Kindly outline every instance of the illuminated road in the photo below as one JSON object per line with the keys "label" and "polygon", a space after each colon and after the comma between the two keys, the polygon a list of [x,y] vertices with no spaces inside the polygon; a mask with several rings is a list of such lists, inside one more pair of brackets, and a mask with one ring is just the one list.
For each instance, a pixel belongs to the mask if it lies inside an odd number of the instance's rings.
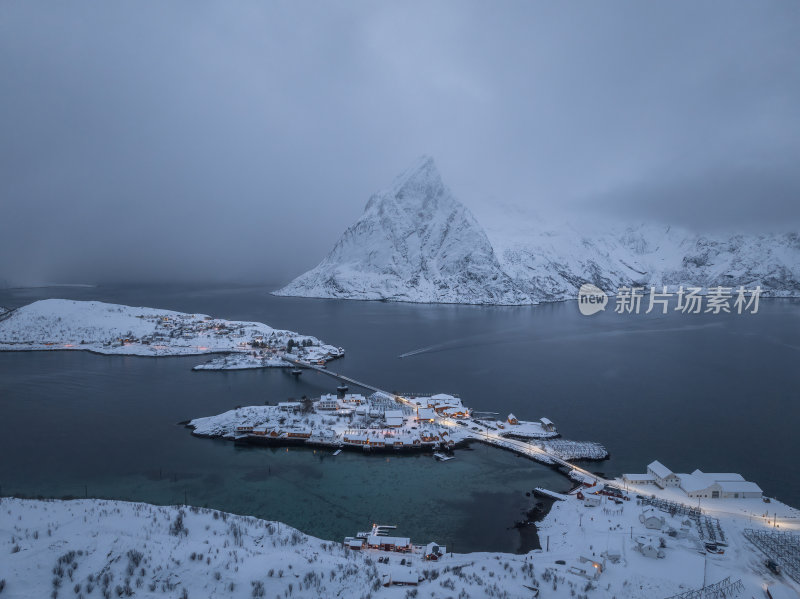
{"label": "illuminated road", "polygon": [[[438,424],[452,428],[459,428],[472,439],[510,450],[534,459],[540,457],[576,472],[600,484],[604,484],[618,488],[622,488],[618,482],[605,479],[589,471],[574,465],[555,454],[531,443],[515,439],[506,438],[498,434],[487,431],[483,433],[477,433],[467,430],[452,419],[437,414],[435,420]],[[304,361],[289,357],[284,354],[282,359],[296,366],[313,370],[332,377],[338,380],[382,394],[392,398],[398,402],[416,408],[417,406],[408,399],[369,384]]]}

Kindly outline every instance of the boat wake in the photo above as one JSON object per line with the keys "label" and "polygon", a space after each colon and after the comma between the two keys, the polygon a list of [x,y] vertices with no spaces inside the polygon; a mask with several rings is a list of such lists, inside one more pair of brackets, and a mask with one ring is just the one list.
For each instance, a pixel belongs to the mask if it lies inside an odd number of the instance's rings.
{"label": "boat wake", "polygon": [[437,345],[433,345],[413,350],[399,355],[398,358],[404,358],[412,356],[441,348],[448,344],[439,344]]}
{"label": "boat wake", "polygon": [[495,343],[508,343],[510,334],[520,334],[518,328],[510,328],[505,330],[495,331],[462,337],[440,343],[414,349],[398,355],[398,358],[405,358],[425,353],[443,351],[467,347],[489,345]]}

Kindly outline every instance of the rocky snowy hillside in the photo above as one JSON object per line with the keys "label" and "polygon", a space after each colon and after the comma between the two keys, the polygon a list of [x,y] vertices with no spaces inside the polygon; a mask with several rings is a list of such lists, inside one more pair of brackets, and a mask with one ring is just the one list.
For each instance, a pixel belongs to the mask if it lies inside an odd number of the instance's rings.
{"label": "rocky snowy hillside", "polygon": [[673,227],[646,225],[608,227],[603,232],[579,230],[568,224],[555,225],[517,214],[494,214],[486,231],[444,185],[432,159],[424,156],[385,190],[371,197],[361,218],[344,233],[328,256],[317,266],[274,293],[281,295],[357,299],[381,299],[398,301],[513,305],[573,299],[582,283],[590,282],[612,294],[619,286],[691,286],[762,287],[764,296],[800,297],[800,236],[795,233],[764,235],[703,236]]}
{"label": "rocky snowy hillside", "polygon": [[[166,507],[104,500],[36,501],[0,498],[0,592],[4,598],[86,597],[163,597],[185,599],[219,597],[247,599],[265,597],[335,598],[482,597],[512,598],[532,596],[526,586],[536,585],[536,574],[527,556],[500,554],[449,554],[437,562],[425,561],[421,555],[349,550],[340,542],[325,542],[280,523],[192,507]],[[419,587],[383,586],[390,577],[419,580]],[[390,564],[377,563],[388,555]]]}
{"label": "rocky snowy hillside", "polygon": [[376,565],[360,556],[347,558],[342,543],[326,543],[281,524],[204,509],[151,506],[147,504],[95,500],[75,501],[29,501],[0,499],[0,550],[2,554],[3,598],[77,597],[168,597],[173,598],[230,597],[336,597],[349,588],[354,598],[369,594],[377,578]]}
{"label": "rocky snowy hillside", "polygon": [[[322,541],[283,524],[196,507],[154,505],[101,500],[45,501],[1,498],[0,508],[0,594],[8,599],[59,597],[91,598],[134,597],[192,599],[214,597],[237,599],[268,597],[407,599],[411,597],[518,599],[537,596],[551,599],[658,598],[699,589],[703,583],[733,583],[724,596],[761,597],[767,584],[774,596],[792,597],[797,588],[787,575],[777,577],[765,567],[765,558],[742,533],[747,528],[771,531],[770,519],[753,515],[749,504],[740,512],[719,514],[729,543],[724,553],[706,553],[698,536],[698,527],[683,516],[649,510],[634,500],[616,503],[610,497],[600,497],[602,506],[590,507],[572,495],[556,503],[538,527],[549,548],[522,555],[482,553],[446,553],[437,561],[426,561],[422,550],[404,554],[368,549],[357,551],[346,549],[341,541]],[[774,501],[783,528],[793,528],[792,509]],[[649,513],[664,530],[658,530],[643,517]],[[391,582],[416,582],[409,588]],[[425,544],[433,539],[411,539]]]}
{"label": "rocky snowy hillside", "polygon": [[792,233],[767,235],[701,236],[676,227],[641,224],[637,225],[609,227],[603,235],[565,223],[557,225],[534,219],[496,217],[486,230],[504,270],[527,295],[540,301],[554,301],[575,298],[581,283],[590,282],[612,294],[621,286],[668,287],[673,290],[681,285],[708,288],[719,286],[751,289],[760,284],[764,296],[781,297],[800,297],[800,236]]}
{"label": "rocky snowy hillside", "polygon": [[344,233],[328,256],[314,269],[302,275],[275,294],[281,295],[359,299],[385,299],[397,301],[492,304],[522,304],[531,301],[501,268],[486,234],[467,208],[460,203],[443,183],[432,158],[424,157],[394,181],[391,187],[372,196],[359,220]]}
{"label": "rocky snowy hillside", "polygon": [[0,322],[0,351],[41,350],[86,350],[106,354],[157,356],[220,353],[235,354],[238,360],[218,361],[202,367],[208,369],[247,368],[266,366],[290,366],[279,358],[290,342],[299,354],[318,359],[341,354],[341,349],[321,343],[317,338],[285,330],[279,330],[258,322],[227,321],[200,314],[188,314],[167,310],[119,305],[95,301],[49,299],[35,302],[4,314]]}

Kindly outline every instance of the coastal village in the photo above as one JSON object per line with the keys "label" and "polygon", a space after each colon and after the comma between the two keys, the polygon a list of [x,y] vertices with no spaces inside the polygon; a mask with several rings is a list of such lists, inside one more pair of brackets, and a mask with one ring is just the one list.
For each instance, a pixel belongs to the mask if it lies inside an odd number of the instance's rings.
{"label": "coastal village", "polygon": [[[798,560],[800,511],[763,496],[719,496],[699,509],[677,500],[682,497],[671,492],[676,487],[663,479],[643,483],[649,492],[617,479],[610,484],[577,484],[567,495],[536,488],[536,494],[554,501],[551,509],[537,525],[541,547],[524,558],[532,574],[520,596],[545,597],[654,597],[666,599],[696,599],[747,596],[781,599],[798,596],[800,569]],[[433,587],[428,562],[436,561],[449,568],[462,568],[464,556],[450,554],[438,543],[414,544],[409,538],[393,536],[393,526],[374,525],[371,531],[344,538],[344,547],[377,557],[382,584]],[[742,478],[735,474],[704,474],[710,478]],[[658,463],[654,461],[650,468],[658,471]]]}
{"label": "coastal village", "polygon": [[[458,446],[473,441],[489,443],[514,450],[515,444],[541,449],[543,453],[529,456],[549,464],[544,449],[563,459],[604,459],[607,455],[606,449],[596,443],[555,439],[559,434],[553,422],[545,418],[538,421],[522,421],[511,413],[504,421],[473,418],[473,412],[455,395],[448,394],[392,396],[386,393],[376,392],[370,395],[340,393],[324,395],[315,400],[283,401],[273,405],[241,407],[216,416],[194,419],[187,424],[197,436],[220,437],[246,443],[280,445],[297,444],[372,452],[421,450],[450,452]],[[513,439],[526,439],[524,443]]]}
{"label": "coastal village", "polygon": [[[195,435],[222,437],[239,442],[273,444],[305,444],[331,448],[333,456],[343,449],[371,452],[423,450],[440,459],[451,459],[455,448],[473,441],[485,442],[559,467],[576,482],[566,495],[539,488],[533,494],[553,505],[536,527],[542,548],[524,557],[531,574],[518,597],[658,597],[677,599],[746,596],[762,596],[772,599],[796,597],[800,579],[800,511],[764,495],[759,486],[735,473],[712,473],[697,469],[689,474],[675,473],[656,460],[650,463],[645,474],[627,474],[608,480],[565,461],[579,459],[601,459],[607,455],[601,445],[562,440],[552,420],[525,421],[510,413],[505,419],[478,417],[456,394],[417,395],[376,392],[369,396],[339,392],[311,400],[287,401],[271,406],[250,406],[188,423]],[[376,581],[385,588],[433,587],[437,575],[426,564],[435,563],[446,569],[468,570],[476,561],[465,562],[466,555],[453,555],[437,542],[394,535],[394,524],[374,524],[371,531],[344,538],[343,546],[377,561]],[[595,451],[582,454],[587,445]]]}
{"label": "coastal village", "polygon": [[[575,465],[574,460],[604,460],[608,452],[599,443],[566,440],[550,419],[524,420],[517,416],[474,412],[457,394],[390,393],[330,371],[325,365],[344,354],[344,349],[323,344],[317,339],[259,324],[219,320],[207,316],[89,302],[46,301],[7,313],[1,322],[2,349],[81,349],[103,353],[155,355],[222,354],[199,368],[286,367],[298,374],[312,369],[340,379],[339,393],[239,408],[189,422],[194,435],[225,438],[240,444],[303,445],[329,449],[331,457],[344,450],[364,453],[418,451],[445,462],[458,456],[458,448],[476,441],[505,449],[559,469],[575,482],[567,494],[536,487],[532,495],[552,506],[535,524],[541,547],[525,555],[452,553],[435,541],[395,535],[394,522],[377,525],[335,544],[308,538],[294,530],[279,538],[296,540],[298,549],[290,554],[276,551],[274,560],[285,559],[316,593],[325,587],[324,578],[307,566],[322,561],[341,572],[359,563],[358,575],[334,577],[328,583],[341,592],[354,584],[387,597],[407,597],[411,587],[426,596],[567,597],[648,597],[676,599],[746,596],[780,599],[797,596],[800,585],[800,512],[764,494],[759,486],[736,473],[709,472],[698,468],[689,473],[676,473],[655,459],[640,473],[628,473],[609,480]],[[210,572],[187,573],[191,558],[168,562],[194,594],[226,593],[229,576],[210,577]],[[36,534],[15,529],[0,540],[11,548],[15,585],[24,584],[24,561],[39,542]],[[292,588],[264,573],[262,552],[255,548],[247,555],[254,588]],[[81,514],[98,513],[95,501],[52,503],[53,513],[74,511],[73,520],[83,522]],[[141,509],[108,501],[98,514],[109,521],[124,511],[128,527]],[[173,555],[172,525],[167,537],[147,540],[147,550]],[[203,538],[202,526],[194,531],[194,549],[213,547],[231,531],[217,531],[219,538]],[[240,526],[254,528],[253,542],[278,525],[248,518]],[[39,510],[37,502],[3,501],[9,514]],[[210,512],[189,517],[207,529],[227,516]],[[114,572],[113,560],[106,563],[90,547],[97,570]],[[345,382],[373,390],[370,394],[347,393]],[[180,520],[178,513],[158,515],[168,523]],[[241,548],[241,533],[231,528],[232,540]],[[153,584],[166,584],[163,574],[153,572]],[[133,546],[120,548],[115,551],[139,551]],[[192,587],[195,578],[203,581],[203,587]]]}
{"label": "coastal village", "polygon": [[202,314],[190,314],[160,309],[136,307],[93,301],[50,299],[35,302],[23,307],[5,312],[0,320],[0,351],[84,350],[102,354],[148,356],[153,357],[215,354],[209,362],[195,366],[195,370],[217,370],[292,366],[280,358],[284,352],[291,351],[294,355],[319,365],[344,355],[344,348],[325,344],[315,337],[273,328],[263,323],[225,320]]}

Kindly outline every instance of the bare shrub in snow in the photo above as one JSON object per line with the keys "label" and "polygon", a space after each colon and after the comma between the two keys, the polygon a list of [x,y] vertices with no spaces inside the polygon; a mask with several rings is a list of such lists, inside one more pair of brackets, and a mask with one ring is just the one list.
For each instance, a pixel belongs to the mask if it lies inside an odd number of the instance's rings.
{"label": "bare shrub in snow", "polygon": [[183,520],[185,513],[183,510],[179,510],[175,518],[172,522],[169,530],[170,534],[174,536],[178,536],[187,535],[188,531],[185,526]]}
{"label": "bare shrub in snow", "polygon": [[257,598],[264,597],[265,593],[264,583],[260,581],[251,581],[252,590],[251,595],[253,598]]}

